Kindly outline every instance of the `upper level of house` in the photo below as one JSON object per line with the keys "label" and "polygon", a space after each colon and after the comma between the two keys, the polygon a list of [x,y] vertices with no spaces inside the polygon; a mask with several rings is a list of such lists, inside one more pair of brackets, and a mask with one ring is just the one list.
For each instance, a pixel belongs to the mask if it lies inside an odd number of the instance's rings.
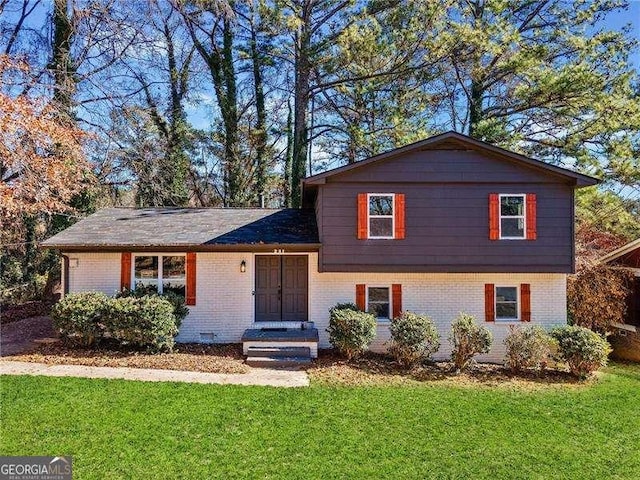
{"label": "upper level of house", "polygon": [[457,133],[449,132],[349,165],[306,178],[303,182],[304,207],[315,208],[320,244],[319,271],[402,272],[514,272],[569,273],[574,270],[574,189],[597,184],[597,179],[513,153]]}

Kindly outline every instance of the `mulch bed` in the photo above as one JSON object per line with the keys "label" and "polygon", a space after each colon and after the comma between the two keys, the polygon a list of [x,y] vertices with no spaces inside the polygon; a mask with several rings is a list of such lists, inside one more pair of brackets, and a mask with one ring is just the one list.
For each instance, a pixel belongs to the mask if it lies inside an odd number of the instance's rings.
{"label": "mulch bed", "polygon": [[55,302],[53,301],[31,301],[17,305],[4,305],[0,307],[0,319],[3,324],[6,324],[32,317],[36,317],[48,315],[50,313],[51,309]]}
{"label": "mulch bed", "polygon": [[514,374],[500,365],[476,363],[462,373],[456,374],[450,362],[439,362],[426,364],[407,370],[387,356],[368,352],[360,358],[349,361],[331,350],[320,350],[318,359],[307,370],[313,382],[328,385],[361,386],[370,386],[431,383],[435,385],[458,386],[462,387],[469,386],[503,387],[517,389],[532,390],[554,386],[579,386],[589,382],[580,382],[567,371],[556,369],[548,369],[542,372],[526,371]]}
{"label": "mulch bed", "polygon": [[104,345],[92,349],[71,347],[60,342],[37,345],[27,352],[22,354],[6,357],[9,360],[54,364],[141,368],[178,370],[215,373],[247,373],[250,369],[244,362],[241,344],[217,345],[193,344],[177,344],[172,353],[162,353],[152,354],[141,351],[125,351]]}

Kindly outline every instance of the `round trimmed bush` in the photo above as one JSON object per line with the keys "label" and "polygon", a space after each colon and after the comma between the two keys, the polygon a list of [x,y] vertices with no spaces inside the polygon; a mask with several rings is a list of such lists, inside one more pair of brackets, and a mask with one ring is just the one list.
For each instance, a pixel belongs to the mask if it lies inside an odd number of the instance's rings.
{"label": "round trimmed bush", "polygon": [[146,296],[153,296],[162,298],[167,300],[173,305],[173,313],[175,317],[176,325],[179,328],[183,320],[189,314],[189,310],[185,303],[184,297],[172,291],[166,291],[159,295],[155,286],[138,286],[135,290],[125,289],[119,292],[115,296],[115,298],[122,298],[133,297],[140,298]]}
{"label": "round trimmed bush", "polygon": [[110,300],[108,296],[100,292],[83,292],[66,294],[52,309],[51,314],[54,327],[65,341],[84,346],[92,346],[104,336],[105,329],[102,320],[105,310]]}
{"label": "round trimmed bush", "polygon": [[409,312],[403,312],[400,316],[391,320],[389,328],[391,336],[391,342],[389,348],[389,352],[399,363],[408,368],[418,363],[431,357],[440,347],[440,337],[436,328],[432,320],[427,316]]}
{"label": "round trimmed bush", "polygon": [[152,351],[171,351],[175,343],[174,338],[178,333],[178,328],[176,324],[176,319],[173,313],[174,308],[170,301],[158,296],[145,296],[141,297],[126,297],[114,299],[109,303],[105,312],[104,321],[107,330],[112,338],[123,344],[146,348]]}
{"label": "round trimmed bush", "polygon": [[376,320],[374,315],[362,311],[352,304],[338,304],[329,311],[330,315],[328,332],[330,342],[340,353],[345,354],[349,360],[360,355],[369,347],[376,335]]}
{"label": "round trimmed bush", "polygon": [[558,343],[558,352],[561,360],[565,361],[569,367],[571,373],[579,378],[583,379],[593,372],[606,365],[608,356],[611,351],[611,347],[605,338],[599,334],[584,327],[576,326],[564,326],[553,329],[551,335]]}
{"label": "round trimmed bush", "polygon": [[541,369],[548,361],[551,355],[551,344],[552,340],[542,327],[535,325],[534,326],[520,327],[509,326],[510,332],[504,341],[506,347],[505,366],[513,372],[518,372],[527,369]]}
{"label": "round trimmed bush", "polygon": [[452,347],[451,357],[457,372],[463,370],[475,356],[489,352],[493,341],[491,332],[486,327],[476,324],[474,317],[468,314],[460,313],[458,317],[452,322],[451,329],[451,334],[448,339]]}

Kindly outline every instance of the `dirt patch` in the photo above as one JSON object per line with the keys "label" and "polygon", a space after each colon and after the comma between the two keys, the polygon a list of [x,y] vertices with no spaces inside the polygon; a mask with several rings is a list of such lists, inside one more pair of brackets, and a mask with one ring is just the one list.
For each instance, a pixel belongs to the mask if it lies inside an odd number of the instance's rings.
{"label": "dirt patch", "polygon": [[3,356],[18,354],[33,347],[33,340],[40,338],[54,336],[54,331],[50,317],[45,316],[41,316],[19,320],[9,323],[5,323],[3,312],[2,321],[0,328],[0,355]]}
{"label": "dirt patch", "polygon": [[0,317],[3,325],[26,319],[33,317],[40,317],[49,315],[51,309],[55,302],[53,301],[32,301],[17,305],[3,305],[0,309]]}
{"label": "dirt patch", "polygon": [[111,348],[107,345],[95,349],[77,348],[69,347],[60,342],[51,344],[42,344],[33,346],[28,352],[11,356],[8,360],[43,363],[50,365],[77,365],[179,370],[187,371],[215,373],[248,373],[251,369],[244,362],[241,344],[221,345],[187,344],[177,344],[173,352],[154,354],[138,351],[124,351]]}
{"label": "dirt patch", "polygon": [[440,362],[422,365],[408,370],[404,369],[387,356],[369,352],[359,359],[349,361],[329,350],[321,350],[317,361],[307,369],[313,383],[327,385],[372,386],[431,383],[435,385],[467,387],[495,387],[525,390],[534,390],[552,387],[579,387],[594,381],[580,382],[570,375],[568,371],[557,369],[549,369],[542,372],[527,371],[517,374],[513,374],[502,366],[490,364],[475,364],[463,373],[457,374],[453,371],[451,362]]}

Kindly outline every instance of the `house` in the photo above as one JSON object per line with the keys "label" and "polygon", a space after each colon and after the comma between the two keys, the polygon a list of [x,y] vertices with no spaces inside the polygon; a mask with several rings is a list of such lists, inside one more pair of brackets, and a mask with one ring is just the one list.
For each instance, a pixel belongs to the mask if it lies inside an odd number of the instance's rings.
{"label": "house", "polygon": [[635,274],[633,282],[630,286],[630,292],[627,301],[627,307],[626,318],[624,324],[616,325],[618,327],[613,335],[609,337],[611,343],[614,350],[613,354],[619,358],[631,360],[640,361],[640,239],[637,239],[611,252],[600,259],[599,263],[628,269]]}
{"label": "house", "polygon": [[529,322],[548,327],[566,322],[566,275],[574,271],[574,189],[597,184],[596,179],[519,155],[451,131],[353,164],[306,178],[303,182],[303,209],[198,209],[164,208],[101,210],[44,242],[44,246],[64,252],[64,287],[67,292],[97,290],[112,294],[122,288],[149,285],[184,293],[191,312],[181,326],[178,342],[244,342],[246,353],[270,357],[269,351],[289,355],[303,351],[315,357],[318,347],[328,347],[328,309],[339,302],[353,302],[377,315],[378,327],[372,350],[383,351],[389,337],[388,320],[403,310],[427,313],[437,325],[444,341],[436,359],[450,356],[447,338],[452,320],[461,310],[473,315],[494,333],[494,347],[480,360],[501,362],[504,354],[503,340],[510,326]]}

